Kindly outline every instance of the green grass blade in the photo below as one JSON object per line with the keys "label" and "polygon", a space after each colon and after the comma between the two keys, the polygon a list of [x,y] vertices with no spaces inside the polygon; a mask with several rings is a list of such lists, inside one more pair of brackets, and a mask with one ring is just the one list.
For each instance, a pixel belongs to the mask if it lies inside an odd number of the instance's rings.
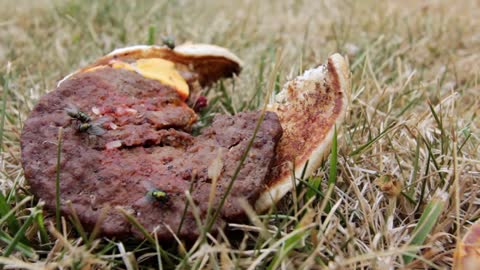
{"label": "green grass blade", "polygon": [[147,45],[154,45],[155,43],[155,37],[156,27],[152,25],[152,26],[149,27],[148,32],[148,36]]}
{"label": "green grass blade", "polygon": [[257,134],[265,115],[265,109],[261,115],[254,130],[252,137],[249,141],[246,149],[242,155],[238,164],[232,176],[232,178],[228,185],[224,195],[222,197],[212,217],[208,222],[205,228],[204,232],[209,232],[212,227],[217,219],[225,202],[233,187],[234,182],[241,170],[255,139],[256,135]]}
{"label": "green grass blade", "polygon": [[55,211],[56,229],[61,232],[60,211],[60,173],[61,159],[62,139],[63,129],[61,126],[58,131],[57,150],[57,161],[56,168],[55,189],[55,207],[56,207]]}
{"label": "green grass blade", "polygon": [[269,270],[278,269],[279,266],[282,261],[300,242],[303,238],[305,234],[305,228],[300,228],[290,233],[291,235],[286,239],[285,240],[279,252],[277,253],[272,261],[267,268]]}
{"label": "green grass blade", "polygon": [[396,123],[392,123],[386,128],[377,136],[372,139],[371,139],[366,143],[353,151],[350,154],[350,156],[354,156],[359,154],[366,150],[367,149],[376,142],[378,141],[389,132],[394,129],[395,126],[396,128]]}
{"label": "green grass blade", "polygon": [[[15,244],[15,249],[24,255],[31,258],[35,258],[37,256],[34,249],[28,245],[24,244],[20,242],[17,242],[16,246]],[[0,241],[6,243],[7,245],[11,245],[13,240],[13,238],[4,232],[0,230]],[[2,254],[0,255],[4,256],[6,255]]]}
{"label": "green grass blade", "polygon": [[83,227],[77,214],[76,211],[72,205],[71,201],[68,201],[67,204],[69,209],[71,213],[69,217],[70,221],[73,225],[80,236],[87,245],[88,247],[90,244],[90,242]]}
{"label": "green grass blade", "polygon": [[[307,190],[305,196],[306,201],[308,201],[313,197],[319,195],[317,196],[322,196],[320,190],[319,190],[321,182],[321,178],[319,177],[311,177],[308,179],[309,180],[303,183],[308,183],[307,188]],[[302,180],[304,179],[299,179]]]}
{"label": "green grass blade", "polygon": [[4,131],[5,119],[7,114],[6,109],[7,102],[7,98],[9,90],[10,69],[10,62],[7,66],[7,72],[3,77],[2,75],[3,85],[2,106],[0,122],[0,153],[4,152],[3,151],[3,143]]}
{"label": "green grass blade", "polygon": [[[222,197],[213,216],[207,224],[204,232],[209,232],[219,215],[227,198],[233,187],[234,182],[240,172],[253,144],[256,136],[264,119],[266,113],[267,105],[266,101],[263,108],[259,119],[257,122],[251,138],[248,143],[246,149],[242,155],[238,164],[226,189],[225,193]],[[277,57],[275,62],[275,66],[272,72],[272,76],[269,82],[268,91],[265,100],[269,100],[269,98],[273,91],[275,86],[275,78],[277,73],[278,67],[280,60],[281,52],[277,50]]]}
{"label": "green grass blade", "polygon": [[14,213],[9,213],[11,210],[10,205],[6,202],[6,198],[4,196],[2,192],[0,192],[0,216],[2,217],[6,217],[6,222],[10,233],[13,234],[17,232],[20,226],[16,218],[15,217]]}
{"label": "green grass blade", "polygon": [[458,148],[457,152],[460,153],[461,153],[461,152],[463,148],[466,144],[469,139],[470,139],[472,134],[468,134],[465,138],[463,142],[462,142]]}
{"label": "green grass blade", "polygon": [[157,247],[157,243],[154,238],[143,225],[141,225],[139,221],[129,213],[127,211],[120,207],[116,207],[116,208],[127,220],[130,224],[142,233],[142,234],[148,242],[154,246],[158,248],[158,249],[168,265],[173,265],[173,263],[170,257],[171,255],[167,252],[160,246]]}
{"label": "green grass blade", "polygon": [[[413,232],[412,237],[409,244],[415,246],[422,245],[429,234],[437,223],[438,219],[444,208],[446,202],[448,198],[448,194],[440,191],[435,196],[427,206],[421,216]],[[407,264],[411,262],[414,258],[414,254],[408,253],[403,256],[404,263]]]}
{"label": "green grass blade", "polygon": [[20,240],[25,237],[25,232],[27,229],[32,223],[35,217],[36,213],[32,213],[27,219],[17,232],[12,240],[9,244],[5,249],[3,253],[3,256],[8,257],[13,251],[16,247]]}
{"label": "green grass blade", "polygon": [[441,180],[441,184],[444,185],[445,183],[445,179],[443,174],[440,170],[440,166],[437,161],[434,155],[432,150],[432,146],[430,144],[427,139],[423,138],[424,143],[427,148],[430,157],[431,157],[430,159],[432,162],[437,172],[437,173]]}
{"label": "green grass blade", "polygon": [[[23,200],[19,202],[11,209],[10,209],[4,216],[2,212],[2,215],[0,219],[0,225],[1,225],[6,222],[10,219],[10,217],[14,216],[17,210],[31,200],[33,198],[30,196],[23,199]],[[17,231],[16,229],[15,233]]]}
{"label": "green grass blade", "polygon": [[125,210],[123,208],[119,207],[115,208],[125,217],[130,224],[131,224],[142,233],[146,240],[148,240],[151,244],[155,245],[155,240],[145,227],[138,222],[138,220]]}
{"label": "green grass blade", "polygon": [[421,141],[419,136],[417,136],[416,139],[416,143],[415,156],[414,160],[412,177],[411,184],[408,189],[407,192],[407,194],[411,197],[413,197],[415,192],[414,183],[416,180],[418,175],[419,169],[420,149],[420,147]]}
{"label": "green grass blade", "polygon": [[39,212],[36,216],[36,217],[35,221],[38,227],[40,234],[41,243],[48,243],[49,239],[47,230],[45,224],[43,213],[44,212],[40,211]]}

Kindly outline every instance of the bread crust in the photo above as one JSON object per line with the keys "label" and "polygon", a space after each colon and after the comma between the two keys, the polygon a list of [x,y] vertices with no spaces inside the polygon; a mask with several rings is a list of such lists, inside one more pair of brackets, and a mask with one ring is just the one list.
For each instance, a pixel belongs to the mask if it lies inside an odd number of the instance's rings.
{"label": "bread crust", "polygon": [[263,212],[275,204],[287,193],[291,190],[294,184],[292,171],[297,179],[303,173],[304,177],[310,177],[329,154],[335,126],[339,126],[343,121],[348,103],[350,88],[348,65],[344,58],[338,54],[332,54],[326,64],[307,71],[302,75],[287,83],[282,90],[275,98],[275,102],[269,105],[269,110],[278,113],[284,134],[276,149],[276,155],[268,181],[268,185],[255,204],[256,212]]}

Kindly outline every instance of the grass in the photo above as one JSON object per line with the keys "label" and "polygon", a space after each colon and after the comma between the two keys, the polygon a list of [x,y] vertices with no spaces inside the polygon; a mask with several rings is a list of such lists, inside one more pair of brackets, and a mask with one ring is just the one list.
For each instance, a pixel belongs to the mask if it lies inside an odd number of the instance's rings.
{"label": "grass", "polygon": [[[290,0],[282,1],[142,1],[51,1],[0,0],[0,97],[1,187],[0,208],[0,264],[13,268],[43,269],[68,268],[168,269],[178,267],[200,269],[306,269],[310,268],[331,269],[447,269],[451,267],[456,241],[480,215],[480,119],[480,32],[480,6],[473,0],[420,2],[416,1],[331,0],[313,1]],[[73,70],[118,47],[142,43],[162,43],[162,37],[175,36],[177,44],[187,40],[212,43],[230,48],[244,60],[245,68],[239,77],[219,83],[208,90],[209,106],[201,118],[207,124],[215,112],[228,113],[261,108],[268,89],[278,90],[285,81],[323,61],[335,51],[347,56],[350,63],[352,89],[348,113],[344,124],[336,127],[338,136],[335,154],[318,171],[315,177],[300,180],[301,184],[269,213],[258,215],[249,210],[250,224],[230,224],[242,237],[232,237],[222,232],[216,237],[207,234],[201,246],[163,245],[150,236],[144,243],[121,242],[114,239],[92,239],[74,219],[52,225],[56,214],[45,211],[41,202],[31,196],[21,168],[19,139],[23,123],[41,95],[54,88],[55,82]],[[373,182],[384,174],[401,182],[402,191],[396,196],[390,196]],[[282,62],[278,61],[277,51],[282,51]],[[435,194],[446,194],[444,201]]]}

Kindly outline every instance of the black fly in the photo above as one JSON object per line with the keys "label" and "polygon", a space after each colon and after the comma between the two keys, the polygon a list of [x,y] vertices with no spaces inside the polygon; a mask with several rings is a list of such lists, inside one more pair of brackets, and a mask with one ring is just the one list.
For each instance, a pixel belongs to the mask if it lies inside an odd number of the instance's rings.
{"label": "black fly", "polygon": [[82,123],[78,126],[78,130],[81,132],[85,132],[91,135],[101,136],[102,135],[106,133],[106,130],[101,127],[101,123]]}
{"label": "black fly", "polygon": [[91,119],[89,115],[81,111],[80,111],[78,107],[72,104],[69,104],[65,110],[68,115],[72,118],[78,120],[83,123],[87,123],[90,122]]}
{"label": "black fly", "polygon": [[175,38],[172,36],[163,36],[162,39],[162,44],[166,46],[172,50],[175,48]]}
{"label": "black fly", "polygon": [[90,116],[84,112],[80,111],[78,107],[74,105],[70,104],[65,110],[68,115],[73,119],[78,121],[77,130],[81,132],[85,132],[91,135],[95,135],[98,136],[102,135],[106,133],[106,130],[101,127],[103,123],[103,121],[98,121],[100,120],[94,121],[92,123]]}

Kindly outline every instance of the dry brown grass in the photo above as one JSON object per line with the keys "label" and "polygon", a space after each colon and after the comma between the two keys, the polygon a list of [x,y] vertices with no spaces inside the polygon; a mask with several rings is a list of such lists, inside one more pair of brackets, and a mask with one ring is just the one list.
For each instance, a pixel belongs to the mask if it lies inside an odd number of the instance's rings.
{"label": "dry brown grass", "polygon": [[[188,258],[181,248],[166,249],[174,255],[172,267],[181,262],[194,268],[297,269],[317,268],[330,269],[377,269],[418,268],[449,269],[456,240],[470,224],[480,217],[480,86],[480,4],[476,1],[352,1],[210,1],[83,1],[50,1],[2,0],[0,4],[0,77],[8,79],[8,87],[2,86],[3,118],[0,187],[8,198],[10,207],[18,206],[13,215],[20,226],[41,209],[35,199],[19,204],[29,194],[20,163],[19,137],[23,122],[39,97],[54,87],[56,81],[73,70],[118,47],[147,42],[149,26],[155,27],[157,42],[161,34],[174,34],[179,41],[209,42],[228,47],[243,59],[246,67],[233,88],[231,82],[226,83],[229,96],[221,98],[233,107],[215,106],[214,111],[237,111],[254,95],[261,97],[274,64],[276,49],[282,49],[282,60],[278,74],[281,83],[325,59],[330,54],[338,51],[348,56],[352,73],[352,90],[351,103],[345,123],[339,128],[337,183],[331,194],[327,194],[328,162],[318,171],[323,199],[306,202],[304,194],[307,188],[299,184],[298,192],[282,202],[278,212],[252,218],[252,224],[231,226],[245,232],[243,239],[217,238],[188,251]],[[158,266],[157,257],[164,263],[155,245],[123,243],[110,239],[84,243],[67,223],[61,233],[50,228],[46,239],[41,234],[41,221],[34,219],[26,228],[24,246],[17,246],[9,257],[0,257],[0,262],[14,268],[42,269],[59,267],[73,269],[108,268],[144,269]],[[448,194],[443,210],[422,245],[412,247],[410,240],[421,215],[436,192]],[[402,194],[389,197],[374,181],[384,175],[403,183]],[[6,223],[1,224],[0,247],[4,253],[16,231],[9,229]],[[407,251],[414,252],[416,259],[406,266],[403,260]],[[11,62],[11,73],[7,72],[7,62]]]}

